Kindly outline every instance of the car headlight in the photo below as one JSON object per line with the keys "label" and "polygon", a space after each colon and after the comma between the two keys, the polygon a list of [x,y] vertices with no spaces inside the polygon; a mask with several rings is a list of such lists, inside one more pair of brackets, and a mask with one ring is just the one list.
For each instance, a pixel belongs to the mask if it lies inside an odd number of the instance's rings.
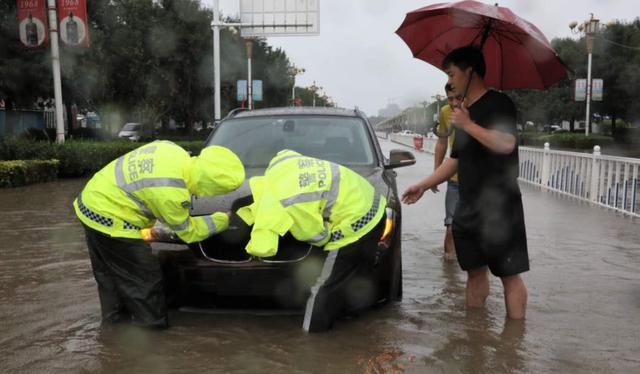
{"label": "car headlight", "polygon": [[379,240],[379,245],[385,248],[389,248],[391,245],[391,241],[395,228],[395,212],[392,208],[386,207],[385,227],[383,233]]}

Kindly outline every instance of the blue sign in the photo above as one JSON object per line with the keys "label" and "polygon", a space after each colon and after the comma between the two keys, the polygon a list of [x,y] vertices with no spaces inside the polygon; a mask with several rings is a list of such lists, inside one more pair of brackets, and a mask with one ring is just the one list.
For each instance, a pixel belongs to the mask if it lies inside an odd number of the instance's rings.
{"label": "blue sign", "polygon": [[253,102],[254,101],[262,101],[263,94],[262,93],[262,80],[253,80],[252,95]]}
{"label": "blue sign", "polygon": [[[248,95],[247,92],[247,80],[237,80],[237,101],[246,100]],[[262,88],[262,80],[253,80],[253,84],[252,101],[263,101]]]}

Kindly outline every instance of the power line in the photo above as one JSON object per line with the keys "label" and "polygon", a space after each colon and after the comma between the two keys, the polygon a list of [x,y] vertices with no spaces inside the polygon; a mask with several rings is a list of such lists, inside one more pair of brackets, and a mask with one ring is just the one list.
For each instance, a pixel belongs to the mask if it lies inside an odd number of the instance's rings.
{"label": "power line", "polygon": [[610,40],[600,36],[597,37],[597,38],[607,42],[615,45],[621,47],[634,50],[640,50],[640,47],[636,47],[623,44]]}

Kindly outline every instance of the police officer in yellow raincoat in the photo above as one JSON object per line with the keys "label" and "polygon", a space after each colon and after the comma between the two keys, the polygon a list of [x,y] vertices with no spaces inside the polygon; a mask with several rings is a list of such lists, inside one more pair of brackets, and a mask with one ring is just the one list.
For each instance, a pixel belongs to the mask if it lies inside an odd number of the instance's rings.
{"label": "police officer in yellow raincoat", "polygon": [[247,224],[252,225],[251,239],[245,250],[254,256],[267,257],[277,254],[279,237],[289,232],[298,240],[323,248],[328,252],[321,274],[313,287],[306,306],[303,329],[311,332],[328,330],[337,316],[370,306],[376,301],[376,286],[370,283],[370,275],[374,268],[377,243],[383,232],[386,201],[365,178],[345,167],[331,162],[305,156],[290,150],[282,150],[271,160],[264,176],[251,178],[249,182],[254,200],[252,205],[240,209],[237,213]]}
{"label": "police officer in yellow raincoat", "polygon": [[192,157],[181,147],[169,141],[156,141],[138,148],[113,161],[93,176],[73,204],[77,216],[85,227],[87,242],[94,275],[98,285],[103,320],[110,322],[129,320],[138,325],[154,327],[167,327],[168,323],[162,276],[159,260],[152,255],[150,245],[143,240],[140,230],[153,227],[157,219],[172,228],[180,239],[188,243],[202,240],[227,228],[229,216],[224,212],[217,212],[209,216],[199,217],[190,217],[191,195],[206,196],[225,194],[238,188],[243,182],[245,174],[243,165],[236,155],[226,148],[217,146],[205,147],[198,157]]}

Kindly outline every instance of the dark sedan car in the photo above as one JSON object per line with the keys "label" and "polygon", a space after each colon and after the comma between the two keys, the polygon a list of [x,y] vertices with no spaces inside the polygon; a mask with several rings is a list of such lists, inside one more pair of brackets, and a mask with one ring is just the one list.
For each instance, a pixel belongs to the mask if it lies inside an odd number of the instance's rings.
{"label": "dark sedan car", "polygon": [[[235,152],[245,165],[247,180],[239,189],[228,195],[206,198],[193,198],[191,215],[203,215],[218,211],[234,211],[253,202],[247,181],[251,176],[262,175],[271,159],[282,149],[290,149],[305,155],[335,162],[350,168],[368,179],[378,192],[387,198],[386,229],[376,248],[369,249],[377,252],[377,273],[374,281],[379,302],[399,299],[402,293],[401,234],[401,210],[393,168],[415,164],[415,157],[408,151],[392,150],[388,158],[383,155],[374,132],[364,115],[357,110],[329,108],[274,108],[232,113],[215,128],[207,141],[207,145],[225,146]],[[229,229],[202,242],[189,245],[153,243],[154,250],[161,257],[166,277],[166,284],[174,302],[183,305],[215,307],[232,305],[245,307],[260,306],[291,308],[302,308],[309,294],[309,289],[320,273],[326,251],[296,240],[289,234],[281,237],[277,255],[270,258],[251,257],[244,249],[249,240],[250,230],[232,218]]]}

